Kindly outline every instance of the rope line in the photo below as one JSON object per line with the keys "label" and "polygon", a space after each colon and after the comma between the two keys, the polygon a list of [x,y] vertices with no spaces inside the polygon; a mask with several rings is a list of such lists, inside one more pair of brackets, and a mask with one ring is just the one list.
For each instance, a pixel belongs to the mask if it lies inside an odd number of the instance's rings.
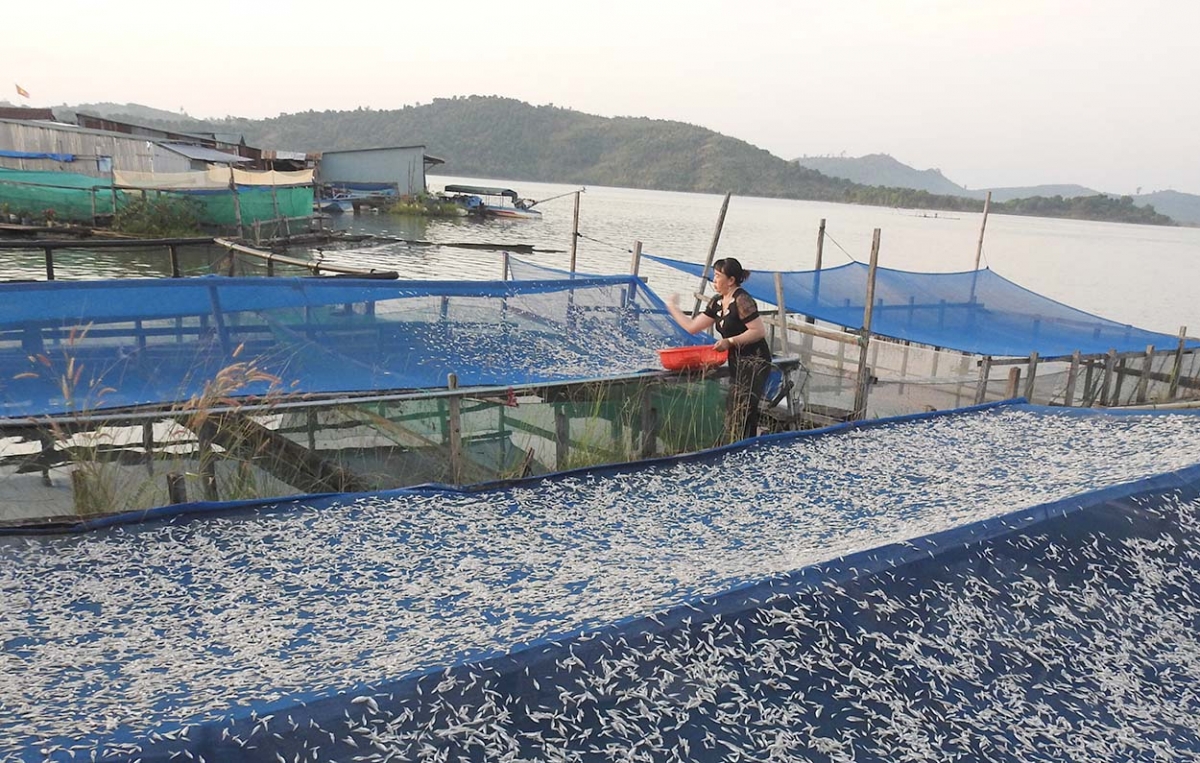
{"label": "rope line", "polygon": [[632,253],[632,248],[626,248],[604,241],[587,236],[581,233],[575,234],[580,238],[613,248],[626,253]]}
{"label": "rope line", "polygon": [[833,242],[836,247],[840,250],[853,262],[862,264],[852,255],[826,231],[825,238]]}

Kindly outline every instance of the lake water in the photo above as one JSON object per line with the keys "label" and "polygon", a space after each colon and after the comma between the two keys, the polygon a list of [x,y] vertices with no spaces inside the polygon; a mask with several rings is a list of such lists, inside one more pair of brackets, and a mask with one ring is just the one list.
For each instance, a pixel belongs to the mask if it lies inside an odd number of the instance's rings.
{"label": "lake water", "polygon": [[[1136,326],[1175,334],[1182,325],[1200,336],[1200,228],[1176,228],[994,215],[988,217],[981,264],[1026,287],[1081,309]],[[970,270],[974,264],[982,217],[981,213],[931,212],[791,200],[733,197],[719,243],[718,256],[736,256],[751,270],[801,270],[814,268],[819,221],[826,219],[825,267],[868,260],[873,228],[882,229],[880,266],[937,272]],[[641,239],[645,252],[702,263],[707,256],[721,204],[721,196],[592,186],[581,195],[577,269],[587,272],[629,272],[633,242]],[[529,244],[555,252],[538,252],[523,258],[545,265],[568,268],[574,197],[569,195],[539,204],[542,220],[485,221],[401,217],[382,214],[343,215],[334,227],[438,243]],[[400,270],[404,278],[500,278],[501,253],[440,246],[361,243],[323,247],[322,257],[340,263]],[[84,249],[55,254],[59,278],[166,275],[168,270],[163,252],[91,253]],[[431,192],[455,182],[511,187],[527,197],[544,200],[579,189],[575,186],[505,180],[430,176]],[[640,271],[659,294],[694,292],[697,280],[645,260]],[[1,254],[0,277],[44,278],[42,255],[38,252]],[[187,269],[196,273],[208,263],[192,261]],[[201,256],[214,260],[216,251]]]}
{"label": "lake water", "polygon": [[[1011,216],[990,214],[985,231],[982,264],[1028,288],[1084,310],[1141,327],[1175,334],[1182,325],[1200,335],[1200,228],[1176,228]],[[919,211],[816,202],[734,196],[730,201],[717,256],[736,256],[751,270],[802,270],[814,268],[819,221],[826,219],[825,268],[869,258],[873,228],[881,228],[880,266],[937,272],[970,270],[974,264],[983,214]],[[590,186],[581,196],[577,269],[588,272],[629,272],[633,241],[642,240],[644,252],[703,263],[710,247],[722,196]],[[348,216],[337,224],[356,230],[438,242],[526,243],[562,253],[536,253],[522,258],[552,266],[568,268],[573,211],[573,195],[539,204],[542,220],[487,221],[413,219],[380,215]],[[501,254],[448,248],[418,249],[395,245],[357,249],[337,255],[348,262],[399,268],[416,278],[499,278]],[[579,188],[558,184],[430,176],[430,191],[457,182],[505,186],[533,199],[547,199]],[[644,260],[640,271],[659,294],[694,292],[698,281]]]}

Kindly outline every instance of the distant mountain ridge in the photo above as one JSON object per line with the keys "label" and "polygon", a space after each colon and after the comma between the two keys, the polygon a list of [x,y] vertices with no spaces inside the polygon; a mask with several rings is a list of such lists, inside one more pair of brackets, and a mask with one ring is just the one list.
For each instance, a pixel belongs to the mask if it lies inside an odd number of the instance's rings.
{"label": "distant mountain ridge", "polygon": [[[793,160],[798,164],[821,172],[832,177],[840,177],[863,185],[899,187],[983,200],[991,190],[993,202],[1005,202],[1033,197],[1060,197],[1067,199],[1094,196],[1105,192],[1074,184],[1049,184],[1029,186],[969,189],[948,179],[937,169],[920,170],[905,164],[886,154],[870,154],[859,157],[804,156]],[[1140,206],[1153,206],[1155,210],[1180,222],[1200,225],[1200,196],[1171,190],[1131,196],[1134,204]]]}
{"label": "distant mountain ridge", "polygon": [[[874,155],[872,162],[889,173],[881,185],[852,180],[785,160],[744,141],[691,124],[640,117],[605,118],[552,105],[534,106],[514,99],[491,96],[440,98],[430,103],[391,110],[307,111],[261,120],[236,118],[208,121],[135,104],[97,103],[56,109],[64,119],[79,111],[179,132],[210,132],[240,134],[250,145],[289,150],[319,151],[419,144],[448,163],[440,169],[455,175],[712,193],[728,191],[741,195],[864,204],[896,208],[981,211],[982,201],[935,170],[918,172],[885,155]],[[1170,225],[1173,221],[1149,208],[1135,206],[1130,198],[1095,195],[1073,199],[1056,196],[1001,202],[994,198],[993,212]],[[923,185],[911,182],[905,170],[924,179]]]}

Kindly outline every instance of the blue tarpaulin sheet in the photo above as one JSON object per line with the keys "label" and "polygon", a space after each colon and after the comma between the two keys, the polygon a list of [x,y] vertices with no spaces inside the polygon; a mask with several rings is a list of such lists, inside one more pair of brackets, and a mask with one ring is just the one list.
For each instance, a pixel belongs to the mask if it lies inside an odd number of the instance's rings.
{"label": "blue tarpaulin sheet", "polygon": [[[982,355],[1024,357],[1036,352],[1043,358],[1068,356],[1078,349],[1083,355],[1107,353],[1111,348],[1121,352],[1143,352],[1149,344],[1161,351],[1178,347],[1179,337],[1126,325],[1081,311],[1029,290],[987,269],[953,273],[926,273],[877,268],[872,332],[882,336]],[[853,329],[863,328],[868,266],[857,262],[822,270],[781,272],[785,306],[789,313],[801,314]],[[775,305],[777,298],[773,272],[757,271],[742,285],[756,300]],[[704,265],[644,254],[649,259],[699,277],[704,270]],[[1200,342],[1189,340],[1186,347],[1200,347]]]}
{"label": "blue tarpaulin sheet", "polygon": [[1003,405],[771,437],[731,448],[649,463],[572,472],[475,491],[427,488],[253,509],[195,505],[146,523],[134,515],[69,536],[37,535],[0,541],[0,636],[7,668],[0,676],[0,760],[416,760],[893,760],[1086,761],[1188,759],[1200,754],[1200,680],[1192,657],[1200,646],[1200,415],[1108,413]]}
{"label": "blue tarpaulin sheet", "polygon": [[9,150],[0,150],[0,157],[24,159],[49,159],[55,161],[66,163],[74,162],[76,157],[72,154],[62,153],[32,152],[28,152]]}

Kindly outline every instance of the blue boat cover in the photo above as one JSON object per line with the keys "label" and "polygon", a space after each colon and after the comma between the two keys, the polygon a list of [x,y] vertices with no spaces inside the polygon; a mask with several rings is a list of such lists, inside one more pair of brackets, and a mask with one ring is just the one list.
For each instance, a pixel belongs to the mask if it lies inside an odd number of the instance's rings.
{"label": "blue boat cover", "polygon": [[[1149,344],[1160,350],[1178,347],[1179,337],[1145,330],[1089,314],[1031,291],[987,269],[952,273],[925,273],[881,268],[877,269],[871,332],[887,337],[988,356],[1025,357],[1036,351],[1042,358],[1070,356],[1076,349],[1085,355],[1107,353],[1111,348],[1121,352],[1143,352]],[[821,270],[781,272],[785,306],[789,313],[800,314],[852,329],[863,329],[868,265],[856,262]],[[776,305],[775,272],[756,270],[742,286],[758,301]],[[704,271],[704,265],[644,254],[649,259],[699,277]],[[1200,347],[1200,342],[1189,340],[1186,347]]]}
{"label": "blue boat cover", "polygon": [[566,473],[475,491],[426,488],[246,509],[196,504],[147,522],[141,514],[91,525],[87,533],[0,538],[0,759],[8,761],[518,761],[947,760],[1038,761],[1191,760],[1200,755],[1200,629],[1200,415],[1104,412],[1001,405],[763,438],[750,444],[663,461]]}
{"label": "blue boat cover", "polygon": [[232,278],[154,279],[0,284],[0,418],[76,413],[187,400],[214,390],[213,383],[221,382],[220,397],[406,390],[444,388],[452,371],[461,386],[497,386],[603,378],[661,368],[655,349],[698,343],[667,316],[660,298],[630,276],[603,276],[571,280],[483,281],[386,281],[336,278]]}

